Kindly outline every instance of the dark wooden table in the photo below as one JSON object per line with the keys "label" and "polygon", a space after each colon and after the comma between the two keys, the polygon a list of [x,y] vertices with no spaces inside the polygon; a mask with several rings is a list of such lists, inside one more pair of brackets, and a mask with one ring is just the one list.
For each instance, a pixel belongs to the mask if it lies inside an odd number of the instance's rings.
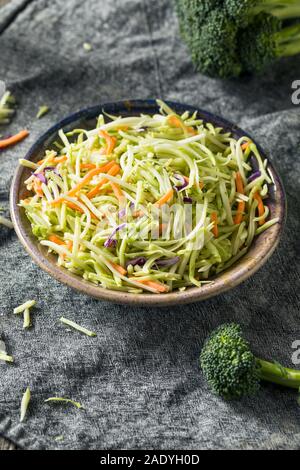
{"label": "dark wooden table", "polygon": [[[7,440],[0,437],[0,451],[3,450],[13,450],[17,448],[11,443]],[[0,0],[0,8],[4,5],[10,1],[11,0]]]}

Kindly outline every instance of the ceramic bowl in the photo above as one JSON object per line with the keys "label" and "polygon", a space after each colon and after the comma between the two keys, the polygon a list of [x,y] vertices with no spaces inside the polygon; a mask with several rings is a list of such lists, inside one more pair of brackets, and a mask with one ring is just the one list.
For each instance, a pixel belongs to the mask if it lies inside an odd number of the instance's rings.
{"label": "ceramic bowl", "polygon": [[[263,158],[268,158],[268,169],[274,182],[269,188],[269,197],[267,202],[272,218],[279,217],[279,222],[255,238],[253,243],[248,252],[230,268],[214,277],[211,284],[205,284],[201,287],[192,287],[185,290],[162,294],[145,293],[141,294],[126,293],[105,289],[88,282],[56,264],[56,255],[47,253],[47,248],[42,246],[32,234],[30,224],[23,209],[17,205],[19,201],[29,195],[23,183],[30,174],[30,169],[20,166],[17,169],[13,179],[10,196],[11,214],[16,233],[24,247],[36,263],[40,267],[59,281],[83,293],[96,298],[122,304],[128,304],[144,306],[163,306],[185,304],[206,299],[228,291],[247,279],[263,266],[278,245],[283,229],[286,210],[286,201],[282,183],[271,162],[268,155],[257,145]],[[93,128],[95,124],[95,119],[103,110],[109,114],[126,116],[143,114],[153,114],[159,112],[155,100],[131,100],[99,105],[76,112],[56,124],[40,137],[27,153],[25,158],[35,162],[43,157],[45,149],[49,148],[56,139],[58,130],[62,128],[66,131],[76,128]],[[236,138],[249,134],[237,126],[215,115],[194,107],[168,101],[168,105],[180,114],[187,110],[192,113],[196,110],[202,119],[228,131]]]}

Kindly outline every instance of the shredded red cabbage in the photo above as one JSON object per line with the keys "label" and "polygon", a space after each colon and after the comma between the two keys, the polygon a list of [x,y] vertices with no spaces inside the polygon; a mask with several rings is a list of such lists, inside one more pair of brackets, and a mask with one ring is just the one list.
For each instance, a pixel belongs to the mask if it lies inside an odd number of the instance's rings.
{"label": "shredded red cabbage", "polygon": [[[126,214],[126,208],[124,208],[120,210],[118,214],[119,218],[123,218]],[[134,208],[134,204],[135,203],[131,202],[129,208],[132,209]]]}
{"label": "shredded red cabbage", "polygon": [[128,260],[126,263],[126,267],[127,269],[129,265],[136,266],[136,265],[141,266],[143,266],[146,262],[147,261],[145,257],[138,257],[131,260]]}
{"label": "shredded red cabbage", "polygon": [[253,181],[261,176],[261,172],[259,171],[255,171],[248,179],[248,183],[252,182]]}
{"label": "shredded red cabbage", "polygon": [[41,173],[32,173],[35,177],[39,179],[42,183],[47,184],[47,180],[43,172],[39,172]]}
{"label": "shredded red cabbage", "polygon": [[180,257],[174,257],[174,258],[159,260],[158,260],[155,262],[156,266],[161,267],[163,267],[172,266],[176,264],[180,261]]}
{"label": "shredded red cabbage", "polygon": [[114,229],[114,230],[111,234],[109,238],[105,241],[104,246],[107,248],[109,248],[116,245],[117,241],[114,238],[114,237],[116,234],[118,232],[123,229],[126,225],[126,223],[123,223]]}
{"label": "shredded red cabbage", "polygon": [[176,178],[181,184],[179,186],[175,185],[174,188],[176,191],[180,191],[187,187],[188,185],[188,183],[182,175],[176,174],[175,173],[174,178]]}
{"label": "shredded red cabbage", "polygon": [[192,198],[188,197],[184,197],[183,200],[183,202],[190,204],[194,203],[193,202]]}

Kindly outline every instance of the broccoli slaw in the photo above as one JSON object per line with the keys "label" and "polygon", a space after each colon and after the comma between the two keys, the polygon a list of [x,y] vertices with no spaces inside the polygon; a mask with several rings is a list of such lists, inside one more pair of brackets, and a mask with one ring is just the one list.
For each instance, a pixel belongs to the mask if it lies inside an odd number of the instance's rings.
{"label": "broccoli slaw", "polygon": [[156,294],[180,290],[210,282],[213,276],[228,268],[247,252],[253,241],[254,237],[279,221],[270,218],[269,207],[265,203],[272,177],[255,144],[246,136],[236,140],[231,134],[200,119],[196,111],[192,116],[188,111],[179,116],[164,102],[157,100],[160,110],[159,114],[124,117],[101,114],[94,130],[76,129],[69,132],[59,131],[60,141],[55,143],[57,150],[46,150],[43,160],[36,163],[21,159],[20,164],[31,168],[32,174],[24,183],[31,194],[20,202],[31,224],[33,233],[45,247],[57,255],[57,264],[103,288],[135,293],[148,292]]}

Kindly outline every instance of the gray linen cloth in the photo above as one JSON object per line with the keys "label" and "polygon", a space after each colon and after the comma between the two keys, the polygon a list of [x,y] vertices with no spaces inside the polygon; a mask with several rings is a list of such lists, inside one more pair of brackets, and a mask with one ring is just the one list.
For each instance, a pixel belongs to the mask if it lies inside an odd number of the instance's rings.
{"label": "gray linen cloth", "polygon": [[[0,227],[0,333],[9,353],[15,355],[15,364],[0,364],[0,433],[24,448],[33,449],[144,449],[297,449],[300,441],[299,409],[296,392],[265,385],[257,397],[236,402],[224,402],[210,393],[198,367],[199,352],[207,334],[221,322],[234,321],[241,323],[257,354],[291,366],[293,340],[300,339],[299,310],[299,232],[300,198],[299,194],[300,108],[291,103],[291,83],[300,77],[299,57],[278,63],[263,76],[224,82],[195,73],[186,48],[179,38],[178,25],[171,0],[28,0],[15,0],[0,10],[0,76],[18,98],[17,115],[4,133],[12,133],[24,127],[30,128],[30,138],[0,154],[0,205],[7,208],[10,182],[18,161],[42,132],[59,119],[74,111],[89,105],[122,99],[160,97],[197,105],[235,122],[251,133],[266,150],[283,178],[289,204],[288,220],[282,242],[270,261],[255,276],[232,291],[211,300],[186,306],[161,309],[120,306],[91,299],[57,282],[35,266],[18,241],[13,231]],[[33,313],[33,328],[23,331],[21,319],[12,314],[13,308],[29,298],[37,299],[38,306]],[[97,338],[90,338],[65,328],[57,321],[61,314],[97,332]],[[85,411],[66,406],[43,404],[44,399],[55,395],[71,397],[83,403]],[[32,390],[32,399],[26,422],[19,424],[20,397],[28,385]],[[41,120],[34,119],[39,106],[44,104],[51,106],[51,112]],[[93,45],[91,53],[83,49],[84,41]],[[58,442],[56,436],[65,436]]]}

